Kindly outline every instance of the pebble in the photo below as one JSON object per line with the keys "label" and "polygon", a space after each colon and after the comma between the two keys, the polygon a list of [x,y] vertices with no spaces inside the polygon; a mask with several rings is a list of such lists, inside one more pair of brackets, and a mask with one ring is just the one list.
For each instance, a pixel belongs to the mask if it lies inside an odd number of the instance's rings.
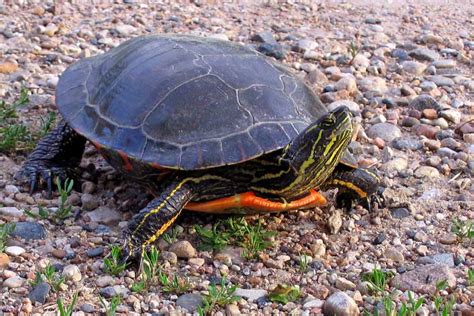
{"label": "pebble", "polygon": [[0,207],[0,214],[9,217],[19,217],[23,215],[23,210],[19,210],[18,208],[14,207]]}
{"label": "pebble", "polygon": [[395,139],[391,142],[391,146],[394,148],[401,150],[418,150],[424,147],[422,143],[418,137],[410,136],[407,137],[400,137]]}
{"label": "pebble", "polygon": [[400,129],[396,126],[392,124],[388,123],[378,123],[374,125],[373,125],[368,129],[367,134],[370,138],[374,138],[378,137],[382,139],[386,142],[390,142],[394,140],[395,138],[403,136],[402,135]]}
{"label": "pebble", "polygon": [[[178,259],[177,255],[173,252],[167,251],[162,251],[160,254],[161,258],[165,261],[169,262],[172,266],[173,265],[177,264],[178,260]],[[189,258],[188,262],[189,264],[189,259],[190,260],[195,258]],[[196,259],[200,259],[198,258],[196,258]]]}
{"label": "pebble", "polygon": [[420,124],[413,126],[412,129],[415,134],[422,136],[424,136],[430,139],[435,139],[436,135],[436,134],[439,130],[439,127],[437,127],[425,124]]}
{"label": "pebble", "polygon": [[406,208],[393,208],[395,209],[390,209],[391,214],[393,218],[395,218],[400,219],[405,218],[411,215],[411,212]]}
{"label": "pebble", "polygon": [[191,258],[187,260],[190,265],[193,265],[199,267],[204,265],[205,261],[205,259],[201,258]]}
{"label": "pebble", "polygon": [[455,82],[451,79],[450,78],[439,75],[434,75],[436,76],[431,76],[428,78],[438,86],[454,86],[455,84]]}
{"label": "pebble", "polygon": [[433,261],[434,264],[443,264],[448,266],[449,267],[453,267],[455,266],[454,261],[454,257],[452,253],[442,253],[440,254],[436,254],[430,257]]}
{"label": "pebble", "polygon": [[203,304],[203,298],[200,294],[188,293],[190,294],[185,294],[180,296],[177,300],[176,302],[176,306],[178,306],[184,309],[185,309],[191,313],[194,313],[201,304]]}
{"label": "pebble", "polygon": [[447,59],[449,60],[438,60],[433,62],[432,65],[435,67],[439,69],[443,69],[452,68],[456,67],[456,61],[451,59]]}
{"label": "pebble", "polygon": [[408,168],[408,160],[404,158],[400,157],[397,157],[387,162],[383,165],[383,169],[386,170],[390,171],[391,170],[400,171],[404,170]]}
{"label": "pebble", "polygon": [[439,55],[436,51],[425,48],[418,48],[408,52],[409,56],[421,61],[434,61],[440,59]]}
{"label": "pebble", "polygon": [[359,310],[357,305],[353,299],[344,292],[336,292],[327,298],[324,304],[323,308],[323,312],[325,316],[332,316],[336,315],[341,316],[352,316],[359,315]]}
{"label": "pebble", "polygon": [[423,110],[428,108],[431,109],[440,110],[441,108],[440,104],[432,97],[428,95],[421,95],[411,100],[408,106],[419,111],[423,111]]}
{"label": "pebble", "polygon": [[87,256],[91,258],[101,256],[104,252],[104,247],[95,247],[97,248],[88,249],[87,252]]}
{"label": "pebble", "polygon": [[458,239],[456,235],[452,233],[447,233],[443,235],[442,235],[439,241],[441,242],[439,243],[450,245],[454,244],[458,242]]}
{"label": "pebble", "polygon": [[17,246],[10,246],[5,248],[5,253],[11,256],[17,257],[24,253],[25,253],[26,250],[24,248]]}
{"label": "pebble", "polygon": [[169,251],[174,253],[176,254],[178,258],[192,258],[196,256],[196,251],[194,247],[187,241],[178,241],[170,246]]}
{"label": "pebble", "polygon": [[115,285],[114,284],[115,282],[113,277],[109,275],[104,275],[106,276],[101,276],[97,278],[96,283],[97,286],[103,288],[107,286]]}
{"label": "pebble", "polygon": [[350,77],[346,76],[348,77],[344,77],[338,80],[334,86],[334,90],[337,91],[345,90],[349,92],[349,94],[352,94],[356,92],[357,90],[357,84],[354,78]]}
{"label": "pebble", "polygon": [[253,35],[251,39],[254,41],[266,43],[273,45],[277,45],[278,43],[275,39],[272,33],[267,31],[263,31],[265,32],[260,32],[256,34]]}
{"label": "pebble", "polygon": [[383,78],[372,76],[368,76],[370,77],[365,77],[358,82],[358,88],[363,92],[370,91],[375,92],[379,94],[381,94],[385,93],[387,89],[386,82]]}
{"label": "pebble", "polygon": [[131,25],[121,24],[123,25],[117,25],[115,29],[120,36],[124,37],[128,37],[135,33],[136,33],[136,28]]}
{"label": "pebble", "polygon": [[75,282],[79,282],[82,278],[82,276],[79,267],[76,265],[68,265],[64,267],[62,272],[61,275],[66,278],[65,279],[74,281]]}
{"label": "pebble", "polygon": [[10,262],[10,259],[8,255],[4,253],[0,253],[0,268],[6,268]]}
{"label": "pebble", "polygon": [[456,278],[451,270],[447,265],[441,264],[432,264],[428,265],[423,265],[402,274],[398,274],[392,279],[391,284],[394,287],[402,291],[412,291],[421,294],[430,294],[435,292],[436,285],[439,281],[446,280],[449,288],[452,288],[456,286]]}
{"label": "pebble", "polygon": [[303,304],[303,308],[306,309],[316,308],[321,309],[323,306],[325,301],[323,300],[317,299],[313,299],[308,301]]}
{"label": "pebble", "polygon": [[92,211],[87,213],[86,215],[90,221],[98,223],[102,223],[107,225],[111,225],[116,224],[122,220],[122,214],[119,212],[106,206],[101,206]]}
{"label": "pebble", "polygon": [[336,288],[342,291],[350,290],[354,290],[356,287],[356,285],[352,282],[344,278],[340,277],[339,276],[336,280],[335,285]]}
{"label": "pebble", "polygon": [[461,122],[462,113],[456,110],[445,110],[440,112],[440,116],[453,123],[458,124]]}
{"label": "pebble", "polygon": [[310,246],[311,252],[314,257],[317,258],[321,258],[325,256],[326,252],[326,245],[325,245],[323,240],[321,239],[316,239]]}
{"label": "pebble", "polygon": [[51,253],[55,258],[62,259],[65,257],[66,257],[67,253],[64,249],[54,249]]}
{"label": "pebble", "polygon": [[235,304],[229,304],[225,306],[226,316],[234,316],[241,315],[241,313],[238,306]]}
{"label": "pebble", "polygon": [[13,73],[18,70],[18,65],[14,63],[10,62],[0,62],[0,73],[3,74],[8,74]]}
{"label": "pebble", "polygon": [[357,54],[352,60],[352,65],[355,67],[362,67],[366,68],[369,67],[370,63],[370,61],[367,57],[362,54]]}
{"label": "pebble", "polygon": [[9,288],[16,288],[20,287],[24,284],[25,280],[22,278],[18,276],[12,276],[8,278],[3,282],[3,286]]}
{"label": "pebble", "polygon": [[388,248],[384,251],[384,257],[398,263],[403,263],[405,260],[403,253],[396,248],[392,247]]}
{"label": "pebble", "polygon": [[335,109],[340,106],[346,106],[352,113],[356,114],[360,113],[360,105],[350,100],[339,100],[331,103],[327,106],[328,110],[331,111]]}
{"label": "pebble", "polygon": [[258,300],[258,299],[267,295],[267,291],[262,289],[247,289],[237,288],[234,294],[238,296],[246,298],[251,302]]}
{"label": "pebble", "polygon": [[95,209],[100,206],[100,201],[98,197],[94,195],[87,193],[86,193],[81,196],[82,208],[82,209],[86,211],[90,211]]}
{"label": "pebble", "polygon": [[[419,62],[413,61],[407,61],[409,60],[402,62],[401,66],[402,66],[403,71],[407,72],[406,73],[419,76],[420,75],[426,70],[427,66],[424,64]],[[411,95],[411,92],[410,94],[407,95]]]}
{"label": "pebble", "polygon": [[51,290],[51,286],[46,282],[41,282],[35,286],[31,291],[28,296],[31,301],[33,304],[37,302],[37,303],[44,304],[46,301],[48,297]]}
{"label": "pebble", "polygon": [[319,46],[318,43],[312,40],[308,39],[303,39],[298,41],[294,48],[295,51],[304,53],[308,51],[316,49]]}

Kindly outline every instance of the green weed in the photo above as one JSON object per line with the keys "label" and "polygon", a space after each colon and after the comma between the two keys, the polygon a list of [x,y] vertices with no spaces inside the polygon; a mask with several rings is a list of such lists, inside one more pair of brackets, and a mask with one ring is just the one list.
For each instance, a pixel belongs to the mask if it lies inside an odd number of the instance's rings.
{"label": "green weed", "polygon": [[300,253],[299,258],[299,260],[298,265],[299,263],[299,268],[300,272],[305,273],[309,270],[310,258],[309,256],[303,254],[302,256]]}
{"label": "green weed", "polygon": [[262,228],[260,221],[256,226],[252,226],[248,225],[245,226],[246,230],[246,234],[244,235],[243,239],[240,243],[244,248],[243,254],[245,258],[250,259],[256,258],[259,255],[257,254],[272,245],[270,238],[276,235],[276,232],[267,231]]}
{"label": "green weed", "polygon": [[373,293],[383,293],[386,289],[390,279],[394,277],[394,273],[390,271],[383,271],[379,269],[375,269],[370,272],[366,273],[362,275],[362,279],[367,282],[368,282],[369,286],[369,290]]}
{"label": "green weed", "polygon": [[6,223],[0,225],[0,253],[4,251],[6,247],[6,242],[9,235],[14,231],[15,227],[15,223]]}
{"label": "green weed", "polygon": [[53,127],[56,120],[56,113],[54,112],[49,112],[45,119],[44,117],[42,117],[39,119],[41,120],[40,129],[36,134],[35,136],[38,138],[41,138],[45,136],[51,129]]}
{"label": "green weed", "polygon": [[99,295],[99,299],[102,306],[105,310],[105,315],[108,316],[115,316],[116,314],[117,307],[120,305],[121,301],[121,297],[118,295],[117,295],[113,297],[109,303],[104,297],[100,296]]}
{"label": "green weed", "polygon": [[78,296],[78,292],[76,292],[75,294],[74,292],[73,298],[71,304],[66,307],[64,305],[61,298],[59,296],[57,299],[57,303],[59,314],[61,316],[72,316],[75,306],[77,302]]}
{"label": "green weed", "polygon": [[214,309],[219,306],[223,307],[234,302],[239,301],[240,297],[234,294],[237,288],[237,285],[226,285],[226,280],[222,277],[220,285],[211,284],[208,289],[208,294],[204,296],[203,305],[198,307],[197,313],[202,316],[206,315],[211,314]]}
{"label": "green weed", "polygon": [[[65,279],[57,273],[55,267],[50,264],[48,262],[48,264],[45,268],[41,273],[45,281],[45,282],[49,283],[51,287],[54,292],[59,292],[61,289],[61,285],[64,283]],[[37,274],[36,279],[37,280],[38,279],[38,275]]]}
{"label": "green weed", "polygon": [[127,266],[127,263],[120,263],[121,246],[114,245],[110,247],[110,255],[106,258],[104,258],[104,263],[105,267],[104,271],[109,274],[114,276],[119,274],[125,270]]}
{"label": "green weed", "polygon": [[462,221],[458,219],[453,219],[452,224],[451,230],[458,238],[458,239],[462,241],[463,239],[467,238],[470,240],[474,239],[474,223],[469,221]]}
{"label": "green weed", "polygon": [[181,279],[175,274],[170,280],[170,277],[164,273],[160,271],[159,272],[158,276],[160,282],[162,286],[162,291],[168,293],[182,294],[188,292],[189,288],[190,290],[190,285],[187,279]]}
{"label": "green weed", "polygon": [[283,304],[287,304],[288,302],[292,302],[297,300],[301,295],[301,291],[299,287],[297,286],[289,286],[285,284],[280,285],[279,283],[276,288],[269,293],[268,298],[269,300],[273,302],[277,302]]}
{"label": "green weed", "polygon": [[420,309],[424,302],[424,298],[422,297],[421,297],[416,300],[414,299],[413,292],[409,291],[408,292],[408,303],[403,302],[401,307],[398,312],[398,316],[416,316],[417,311]]}
{"label": "green weed", "polygon": [[201,241],[199,248],[206,251],[220,251],[228,245],[230,241],[230,234],[226,232],[220,231],[218,229],[220,222],[216,222],[218,223],[213,224],[212,228],[210,229],[205,228],[200,225],[195,225],[194,227],[197,234]]}
{"label": "green weed", "polygon": [[474,286],[474,269],[469,269],[467,273],[467,281],[469,286]]}
{"label": "green weed", "polygon": [[179,230],[175,228],[177,227],[173,227],[169,229],[168,230],[167,232],[163,234],[163,238],[168,244],[172,244],[177,241],[179,232]]}
{"label": "green weed", "polygon": [[159,275],[160,269],[158,265],[159,252],[153,245],[149,252],[145,252],[141,260],[141,267],[140,280],[132,285],[131,289],[135,292],[140,292],[153,284],[156,284],[157,279]]}

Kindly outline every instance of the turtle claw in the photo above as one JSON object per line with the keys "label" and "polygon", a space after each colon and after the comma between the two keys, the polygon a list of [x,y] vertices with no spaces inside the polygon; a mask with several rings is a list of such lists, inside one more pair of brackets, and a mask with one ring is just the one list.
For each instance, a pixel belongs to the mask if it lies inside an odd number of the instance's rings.
{"label": "turtle claw", "polygon": [[21,183],[28,184],[30,188],[28,193],[32,194],[38,190],[44,187],[46,188],[47,196],[49,198],[51,198],[54,187],[55,179],[56,179],[62,183],[69,178],[74,178],[74,172],[69,169],[57,166],[47,166],[41,162],[29,161],[22,168],[15,176],[15,180]]}

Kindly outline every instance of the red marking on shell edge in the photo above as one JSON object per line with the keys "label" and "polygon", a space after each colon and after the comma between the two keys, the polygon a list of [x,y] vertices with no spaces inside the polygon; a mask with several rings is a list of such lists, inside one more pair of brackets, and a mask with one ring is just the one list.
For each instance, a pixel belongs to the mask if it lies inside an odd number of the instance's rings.
{"label": "red marking on shell edge", "polygon": [[123,167],[125,171],[129,172],[133,170],[133,167],[127,155],[127,154],[122,151],[118,151],[118,153],[120,156],[123,162]]}
{"label": "red marking on shell edge", "polygon": [[103,144],[102,146],[101,144],[97,142],[91,141],[91,143],[95,146],[98,151],[99,151],[103,148]]}

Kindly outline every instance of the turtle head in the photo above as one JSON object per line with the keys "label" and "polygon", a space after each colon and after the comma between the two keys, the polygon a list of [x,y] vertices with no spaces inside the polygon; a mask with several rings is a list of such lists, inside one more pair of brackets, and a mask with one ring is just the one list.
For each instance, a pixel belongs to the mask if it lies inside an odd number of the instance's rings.
{"label": "turtle head", "polygon": [[342,106],[337,108],[321,117],[307,128],[290,143],[286,149],[282,158],[288,161],[292,167],[296,176],[294,183],[288,187],[291,187],[291,195],[301,194],[309,189],[318,187],[327,179],[334,169],[348,145],[353,135],[353,130],[351,121],[352,115],[347,107]]}

